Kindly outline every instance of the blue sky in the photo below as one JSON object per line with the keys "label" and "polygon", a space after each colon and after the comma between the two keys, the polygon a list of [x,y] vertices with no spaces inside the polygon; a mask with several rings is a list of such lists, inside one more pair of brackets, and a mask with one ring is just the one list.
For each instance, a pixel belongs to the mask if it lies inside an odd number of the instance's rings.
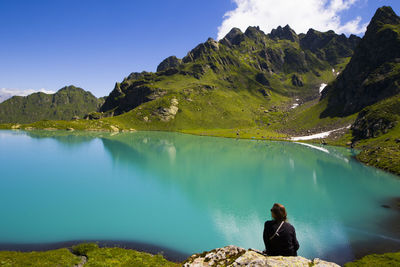
{"label": "blue sky", "polygon": [[[243,29],[248,25],[259,24],[266,31],[285,21],[285,16],[295,30],[311,26],[316,29],[325,30],[323,25],[348,34],[352,31],[360,31],[363,25],[369,21],[378,6],[391,5],[396,13],[400,14],[400,0],[326,0],[326,11],[333,16],[327,20],[315,17],[303,25],[292,18],[291,12],[302,14],[298,9],[282,6],[275,10],[268,6],[268,12],[285,13],[276,18],[268,13],[249,14],[239,3],[247,2],[246,7],[254,5],[252,9],[262,9],[266,2],[273,2],[276,0],[173,0],[167,1],[149,0],[145,1],[107,0],[0,0],[0,88],[13,91],[30,89],[37,90],[43,89],[55,91],[66,85],[72,84],[90,91],[97,96],[108,95],[116,81],[120,81],[130,73],[136,71],[155,71],[159,62],[171,55],[182,57],[191,49],[209,37],[216,38],[223,35],[227,29],[236,26]],[[333,7],[333,1],[337,4],[348,5],[345,9]],[[345,23],[357,20],[358,15],[360,18],[356,25]],[[278,0],[289,5],[292,0]],[[227,16],[223,17],[228,11],[233,11]],[[243,13],[252,18],[247,20]],[[334,20],[340,15],[340,22]]]}

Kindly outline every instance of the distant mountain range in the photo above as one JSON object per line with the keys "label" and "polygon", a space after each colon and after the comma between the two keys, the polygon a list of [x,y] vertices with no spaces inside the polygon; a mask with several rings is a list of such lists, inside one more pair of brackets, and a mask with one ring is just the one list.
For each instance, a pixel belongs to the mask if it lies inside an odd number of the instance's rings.
{"label": "distant mountain range", "polygon": [[40,92],[31,94],[27,96],[14,96],[0,103],[0,123],[8,123],[12,122],[25,123],[29,123],[41,120],[70,120],[75,116],[82,117],[86,114],[92,111],[95,111],[103,104],[104,100],[98,99],[89,92],[83,90],[83,89],[72,86],[66,86],[54,94],[48,94]]}

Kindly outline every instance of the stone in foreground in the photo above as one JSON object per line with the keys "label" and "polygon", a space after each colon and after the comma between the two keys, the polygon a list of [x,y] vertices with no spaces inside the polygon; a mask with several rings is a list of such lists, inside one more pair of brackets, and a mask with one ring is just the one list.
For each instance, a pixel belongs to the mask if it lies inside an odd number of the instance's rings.
{"label": "stone in foreground", "polygon": [[263,255],[251,249],[247,250],[236,246],[227,246],[223,248],[219,248],[199,254],[195,254],[188,258],[183,265],[185,267],[219,266],[291,266],[303,266],[307,267],[311,266],[328,267],[333,267],[340,266],[334,263],[323,261],[317,258],[313,260],[310,260],[299,256],[295,257],[267,256]]}

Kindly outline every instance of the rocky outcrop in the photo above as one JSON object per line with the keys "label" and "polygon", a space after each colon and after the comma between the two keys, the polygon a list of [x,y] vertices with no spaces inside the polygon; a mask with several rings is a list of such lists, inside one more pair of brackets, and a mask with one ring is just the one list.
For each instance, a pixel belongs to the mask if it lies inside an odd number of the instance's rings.
{"label": "rocky outcrop", "polygon": [[328,105],[325,111],[321,115],[321,117],[334,116],[346,116],[357,112],[368,106],[394,95],[400,93],[400,18],[394,12],[391,7],[383,7],[377,10],[368,27],[365,35],[357,47],[351,60],[339,77],[322,92],[322,99],[328,97]]}
{"label": "rocky outcrop", "polygon": [[302,49],[310,51],[317,55],[319,59],[328,61],[331,64],[337,64],[340,58],[352,56],[354,50],[358,44],[361,39],[354,35],[350,35],[348,39],[344,34],[340,35],[336,34],[334,31],[320,32],[313,29],[309,29],[307,33],[300,36],[300,45]]}
{"label": "rocky outcrop", "polygon": [[251,26],[247,28],[244,34],[247,37],[252,40],[256,43],[263,43],[264,40],[266,36],[264,32],[257,26],[258,27],[253,27]]}
{"label": "rocky outcrop", "polygon": [[162,71],[169,70],[167,69],[175,68],[179,67],[180,64],[182,64],[182,60],[177,58],[176,56],[171,56],[165,59],[159,64],[157,68],[157,72]]}
{"label": "rocky outcrop", "polygon": [[179,102],[178,101],[176,98],[172,98],[171,101],[171,105],[167,108],[160,107],[155,113],[160,117],[161,121],[167,122],[175,118],[175,116],[177,113],[179,109],[178,106]]}
{"label": "rocky outcrop", "polygon": [[256,81],[261,84],[265,86],[270,86],[270,82],[269,81],[266,77],[264,73],[258,73],[256,76]]}
{"label": "rocky outcrop", "polygon": [[210,51],[218,51],[219,47],[219,43],[214,40],[210,38],[204,43],[200,44],[190,51],[182,60],[185,63],[192,62],[200,58],[206,58]]}
{"label": "rocky outcrop", "polygon": [[151,85],[151,80],[141,79],[139,80],[126,80],[120,84],[121,83],[116,83],[114,90],[110,94],[103,105],[100,109],[101,112],[111,112],[115,115],[118,115],[133,109],[142,104],[146,102],[154,100],[166,94],[166,91],[159,88],[153,88]]}
{"label": "rocky outcrop", "polygon": [[318,259],[310,260],[300,256],[294,257],[270,256],[266,256],[259,251],[250,249],[248,250],[235,246],[226,246],[228,247],[219,248],[199,254],[195,254],[190,257],[184,262],[183,266],[186,267],[219,266],[265,266],[269,267],[296,266],[300,267],[302,266],[307,267],[311,266],[328,267],[336,267],[340,266],[332,262],[328,262]]}
{"label": "rocky outcrop", "polygon": [[351,127],[353,136],[355,141],[365,139],[377,137],[388,132],[391,129],[395,127],[400,120],[400,95],[384,100],[374,105],[364,108],[358,115],[355,121]]}
{"label": "rocky outcrop", "polygon": [[244,37],[245,37],[243,33],[240,29],[236,28],[232,28],[230,32],[222,39],[219,42],[227,46],[238,45],[243,41],[244,41]]}
{"label": "rocky outcrop", "polygon": [[289,40],[293,42],[298,42],[299,40],[299,38],[295,31],[292,29],[291,29],[289,25],[284,26],[286,27],[277,26],[279,27],[277,29],[273,29],[270,34],[270,37],[274,39],[284,39]]}
{"label": "rocky outcrop", "polygon": [[292,85],[296,86],[297,87],[302,87],[304,85],[302,79],[298,76],[295,74],[293,74],[292,77]]}
{"label": "rocky outcrop", "polygon": [[351,127],[355,140],[359,140],[377,137],[381,134],[387,133],[391,129],[398,123],[385,117],[372,118],[368,116],[368,111],[363,110],[359,113],[358,117],[354,123]]}

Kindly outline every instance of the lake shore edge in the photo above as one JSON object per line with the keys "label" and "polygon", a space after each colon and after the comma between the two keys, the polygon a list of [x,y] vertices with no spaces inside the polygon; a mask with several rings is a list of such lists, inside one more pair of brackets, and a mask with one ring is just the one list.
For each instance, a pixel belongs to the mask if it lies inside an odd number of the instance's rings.
{"label": "lake shore edge", "polygon": [[35,250],[5,250],[2,244],[0,247],[0,263],[12,266],[23,266],[28,263],[33,263],[43,265],[62,264],[59,266],[83,266],[98,263],[106,264],[108,262],[115,264],[131,264],[135,262],[142,264],[150,264],[150,266],[183,266],[187,267],[196,266],[219,266],[218,264],[225,264],[222,266],[234,266],[238,263],[245,266],[254,266],[251,264],[260,264],[267,266],[287,265],[306,266],[344,266],[348,267],[357,266],[374,266],[370,264],[378,264],[381,266],[392,266],[400,263],[400,252],[388,252],[381,254],[369,254],[361,257],[349,262],[345,262],[315,258],[310,260],[301,256],[293,257],[271,256],[267,256],[257,250],[240,248],[232,245],[198,253],[179,259],[172,259],[161,251],[155,252],[150,252],[145,249],[126,247],[121,246],[121,244],[137,243],[133,242],[103,241],[93,241],[81,243],[80,241],[69,241],[44,244],[36,244],[42,248]]}
{"label": "lake shore edge", "polygon": [[[141,129],[137,130],[132,128],[127,129],[119,128],[113,125],[102,125],[102,128],[87,128],[85,127],[76,129],[62,125],[56,125],[56,127],[38,127],[36,123],[24,125],[11,123],[7,124],[0,124],[0,130],[22,130],[27,131],[42,130],[51,132],[54,131],[66,131],[70,133],[76,132],[93,133],[109,133],[113,134],[134,132],[139,131],[172,132],[200,136],[204,136],[225,138],[264,141],[273,141],[296,142],[352,148],[361,151],[355,157],[356,160],[365,165],[377,168],[395,175],[400,179],[400,159],[392,158],[385,161],[381,160],[382,154],[385,153],[385,147],[386,139],[382,142],[367,144],[363,143],[354,145],[349,135],[343,132],[339,138],[328,136],[324,136],[324,138],[301,140],[292,140],[293,136],[286,134],[273,133],[269,132],[264,134],[263,131],[252,129],[194,129],[179,130],[157,129]],[[383,145],[383,150],[381,154],[371,153],[371,151],[380,151]],[[333,132],[343,129],[337,129]],[[316,134],[311,134],[311,136]]]}

